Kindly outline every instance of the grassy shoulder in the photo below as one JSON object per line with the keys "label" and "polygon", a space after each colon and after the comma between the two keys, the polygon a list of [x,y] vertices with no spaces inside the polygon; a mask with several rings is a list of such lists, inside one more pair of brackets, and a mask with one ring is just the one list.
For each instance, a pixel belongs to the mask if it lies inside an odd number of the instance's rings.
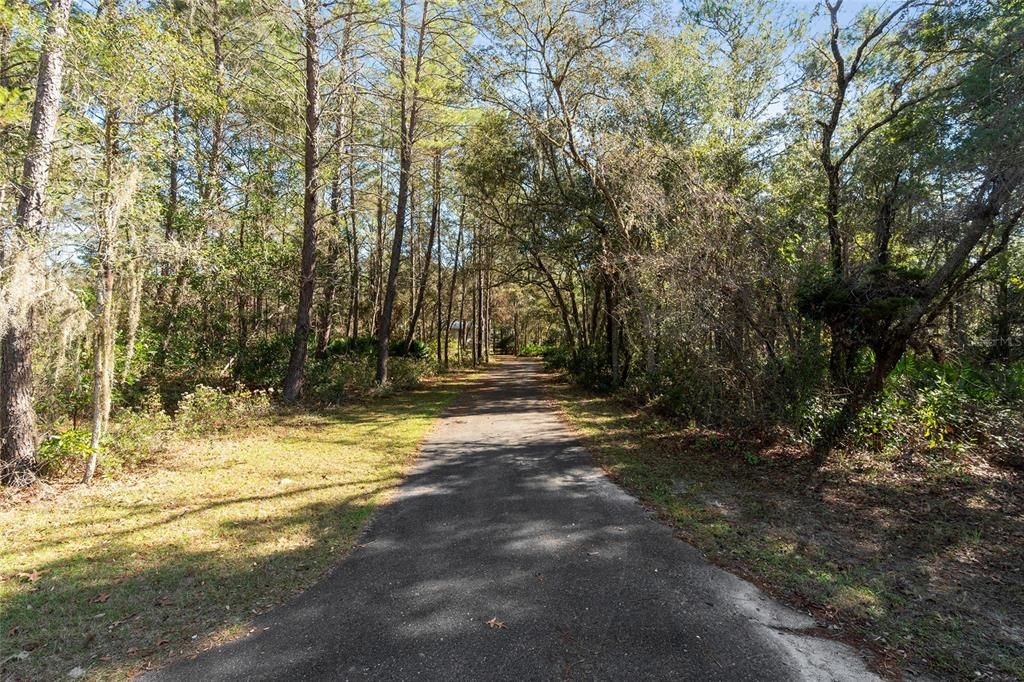
{"label": "grassy shoulder", "polygon": [[799,449],[762,438],[752,442],[732,434],[678,425],[627,405],[611,396],[597,395],[554,380],[551,389],[566,416],[610,477],[644,502],[713,561],[755,581],[779,597],[815,613],[834,637],[852,637],[878,651],[878,669],[895,677],[905,668],[960,679],[1024,679],[1024,483],[1019,475],[979,462],[880,461],[840,455],[830,467],[828,489],[816,496],[803,487],[808,464]]}
{"label": "grassy shoulder", "polygon": [[101,481],[91,487],[57,486],[34,500],[9,501],[0,511],[0,674],[6,679],[57,679],[71,674],[97,679],[124,679],[145,668],[247,632],[250,618],[312,584],[347,552],[372,513],[400,481],[424,436],[467,378],[441,379],[423,388],[320,412],[276,415],[225,433],[173,443],[157,464],[134,475]]}

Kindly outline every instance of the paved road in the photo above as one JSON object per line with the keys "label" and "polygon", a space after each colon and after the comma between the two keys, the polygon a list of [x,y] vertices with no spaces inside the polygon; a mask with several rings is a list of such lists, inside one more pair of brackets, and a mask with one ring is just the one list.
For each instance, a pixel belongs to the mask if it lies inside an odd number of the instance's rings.
{"label": "paved road", "polygon": [[604,478],[541,396],[536,362],[505,360],[443,418],[425,444],[421,458],[392,503],[381,510],[352,554],[321,582],[289,603],[257,619],[259,633],[203,654],[195,660],[146,676],[146,680],[330,679],[437,680],[689,679],[694,680],[874,680],[854,651],[834,642],[798,634],[811,620],[768,600],[754,586],[708,564],[698,553],[654,520],[636,501]]}

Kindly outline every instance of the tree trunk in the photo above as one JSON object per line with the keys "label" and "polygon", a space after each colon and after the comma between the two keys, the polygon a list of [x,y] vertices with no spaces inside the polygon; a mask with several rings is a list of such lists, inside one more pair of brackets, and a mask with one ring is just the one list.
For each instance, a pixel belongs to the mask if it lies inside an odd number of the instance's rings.
{"label": "tree trunk", "polygon": [[466,269],[463,268],[460,291],[460,300],[459,319],[460,323],[458,345],[458,359],[460,367],[464,365],[463,357],[465,342],[465,306],[467,291],[467,282]]}
{"label": "tree trunk", "polygon": [[128,305],[125,326],[125,354],[121,377],[121,381],[126,382],[130,380],[135,356],[135,348],[141,316],[141,305],[143,290],[143,272],[140,266],[141,255],[133,244],[132,249],[132,259],[128,265],[127,272],[127,291]]}
{"label": "tree trunk", "polygon": [[616,327],[616,321],[613,310],[614,303],[613,284],[609,275],[604,287],[605,301],[606,348],[611,375],[611,387],[617,387],[619,380],[619,338]]}
{"label": "tree trunk", "polygon": [[484,314],[483,307],[484,303],[483,292],[483,282],[482,257],[480,253],[479,245],[477,245],[476,252],[476,274],[475,297],[475,308],[476,316],[474,322],[474,364],[479,364],[483,362],[484,322]]}
{"label": "tree trunk", "polygon": [[427,247],[419,282],[417,287],[409,329],[404,344],[405,352],[408,353],[414,337],[416,325],[420,317],[427,287],[433,254],[433,247],[439,224],[441,195],[440,186],[440,179],[441,159],[440,154],[436,154],[433,163],[433,172],[434,186],[432,190],[432,202],[430,223],[427,241]]}
{"label": "tree trunk", "polygon": [[[171,150],[168,165],[168,197],[164,215],[164,241],[170,241],[174,233],[176,223],[179,197],[180,148],[179,135],[181,109],[176,88],[172,96],[171,111],[172,115],[171,136]],[[166,279],[171,270],[169,263],[163,259],[159,266],[159,276],[156,294],[156,299],[159,304],[163,303],[165,295]]]}
{"label": "tree trunk", "polygon": [[[10,241],[12,251],[8,258],[16,256],[19,249],[27,253],[40,234],[43,220],[43,208],[61,100],[66,37],[71,1],[67,0],[52,0],[48,14],[46,34],[40,58],[35,98],[20,186],[15,225]],[[35,417],[32,401],[32,307],[30,303],[23,315],[13,316],[8,320],[0,352],[0,483],[18,486],[30,485],[34,480],[36,436]]]}
{"label": "tree trunk", "polygon": [[[436,352],[438,367],[442,367],[443,355],[441,344],[443,338],[442,321],[443,289],[444,289],[443,270],[442,241],[442,230],[440,224],[436,232],[437,272],[436,311]],[[440,198],[434,205],[440,205]],[[439,184],[440,178],[437,178]]]}
{"label": "tree trunk", "polygon": [[384,137],[382,133],[381,150],[381,157],[378,170],[379,174],[376,213],[376,246],[374,250],[375,258],[373,264],[374,290],[373,308],[371,322],[373,334],[379,336],[380,330],[380,319],[383,302],[385,277],[384,272],[384,235],[385,231],[384,180]]}
{"label": "tree trunk", "polygon": [[309,337],[311,329],[310,318],[314,289],[315,264],[317,229],[317,211],[319,199],[319,160],[318,137],[320,121],[320,57],[318,16],[319,12],[319,0],[305,0],[305,122],[304,163],[303,240],[301,258],[299,296],[292,350],[283,391],[284,399],[289,402],[297,402],[302,392]]}
{"label": "tree trunk", "polygon": [[94,350],[92,400],[92,425],[90,447],[90,453],[85,466],[82,482],[86,484],[90,483],[94,474],[101,442],[109,421],[111,388],[113,367],[113,330],[114,254],[113,237],[107,224],[107,234],[102,237],[97,267],[95,327],[93,338]]}
{"label": "tree trunk", "polygon": [[378,338],[376,380],[377,385],[384,385],[387,381],[387,362],[394,305],[397,294],[397,279],[401,256],[404,225],[406,217],[413,149],[418,108],[418,82],[421,71],[427,27],[429,0],[423,0],[415,68],[411,94],[407,84],[406,63],[406,0],[400,0],[400,38],[399,73],[402,84],[402,92],[400,100],[400,128],[399,181],[394,235]]}
{"label": "tree trunk", "polygon": [[483,359],[485,364],[489,362],[490,345],[492,336],[491,333],[491,298],[490,275],[490,260],[489,255],[485,259],[485,267],[483,275],[483,290],[484,302],[483,309],[484,313],[483,322]]}
{"label": "tree trunk", "polygon": [[[459,274],[459,263],[462,245],[465,211],[465,198],[463,198],[460,213],[456,245],[453,262],[453,266],[449,289],[449,293],[447,307],[446,324],[444,332],[444,357],[443,362],[446,370],[449,365],[449,344],[454,298],[457,278]],[[461,361],[461,318],[462,314],[460,311],[460,363]],[[440,250],[439,252],[439,263],[440,261]]]}
{"label": "tree trunk", "polygon": [[[359,313],[360,309],[360,282],[359,241],[357,231],[357,219],[355,207],[356,196],[355,183],[355,165],[354,146],[350,146],[350,151],[348,157],[348,179],[349,201],[348,214],[350,235],[351,253],[350,283],[351,299],[350,311],[351,321],[351,336],[356,339],[360,333]],[[354,121],[354,104],[350,108],[350,121]]]}
{"label": "tree trunk", "polygon": [[[339,257],[339,251],[340,213],[341,209],[340,198],[340,167],[332,176],[331,180],[329,209],[331,230],[328,239],[328,252],[323,296],[317,329],[316,340],[315,357],[322,359],[326,356],[326,349],[330,340],[336,287],[337,271],[337,261]],[[336,141],[340,138],[341,132],[340,116],[336,124]]]}
{"label": "tree trunk", "polygon": [[93,340],[94,353],[92,403],[92,429],[89,456],[84,470],[82,482],[89,485],[94,475],[101,442],[107,428],[111,411],[114,358],[115,332],[114,328],[115,310],[114,298],[115,284],[116,250],[121,214],[134,193],[133,180],[115,183],[118,152],[117,145],[120,132],[120,115],[109,107],[105,122],[105,188],[103,194],[103,213],[98,222],[101,230],[97,260],[96,298],[94,315],[95,325]]}

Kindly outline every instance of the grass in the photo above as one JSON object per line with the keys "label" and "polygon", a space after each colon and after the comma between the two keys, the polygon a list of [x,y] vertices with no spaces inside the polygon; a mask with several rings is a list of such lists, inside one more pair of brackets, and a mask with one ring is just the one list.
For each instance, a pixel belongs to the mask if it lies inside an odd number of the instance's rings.
{"label": "grass", "polygon": [[102,481],[88,488],[68,485],[37,500],[10,502],[0,512],[3,551],[0,560],[0,672],[5,680],[61,679],[73,671],[93,679],[126,679],[139,671],[245,633],[251,616],[281,602],[316,581],[349,550],[374,510],[399,483],[423,436],[458,392],[458,382],[450,380],[419,390],[323,412],[281,415],[220,435],[176,443],[155,467],[130,477]]}
{"label": "grass", "polygon": [[953,679],[1024,679],[1024,483],[1019,475],[981,462],[955,462],[955,478],[934,462],[877,462],[854,456],[838,457],[829,470],[829,485],[823,494],[813,494],[802,485],[809,467],[801,449],[768,441],[751,442],[738,435],[672,423],[614,399],[555,382],[551,388],[566,416],[607,474],[653,509],[685,539],[702,550],[711,560],[756,582],[781,599],[814,613],[834,637],[849,639],[876,652],[874,667],[891,678],[909,669]]}

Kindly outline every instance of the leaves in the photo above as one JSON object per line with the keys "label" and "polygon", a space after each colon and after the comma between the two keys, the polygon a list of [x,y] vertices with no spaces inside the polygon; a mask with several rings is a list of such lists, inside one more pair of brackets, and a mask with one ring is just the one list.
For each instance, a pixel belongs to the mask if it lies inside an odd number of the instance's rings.
{"label": "leaves", "polygon": [[39,571],[35,569],[28,573],[23,572],[16,574],[22,578],[33,584],[37,583],[41,578],[41,576],[47,571]]}
{"label": "leaves", "polygon": [[492,629],[507,629],[507,625],[496,617],[493,617],[489,620],[485,622],[487,626]]}

